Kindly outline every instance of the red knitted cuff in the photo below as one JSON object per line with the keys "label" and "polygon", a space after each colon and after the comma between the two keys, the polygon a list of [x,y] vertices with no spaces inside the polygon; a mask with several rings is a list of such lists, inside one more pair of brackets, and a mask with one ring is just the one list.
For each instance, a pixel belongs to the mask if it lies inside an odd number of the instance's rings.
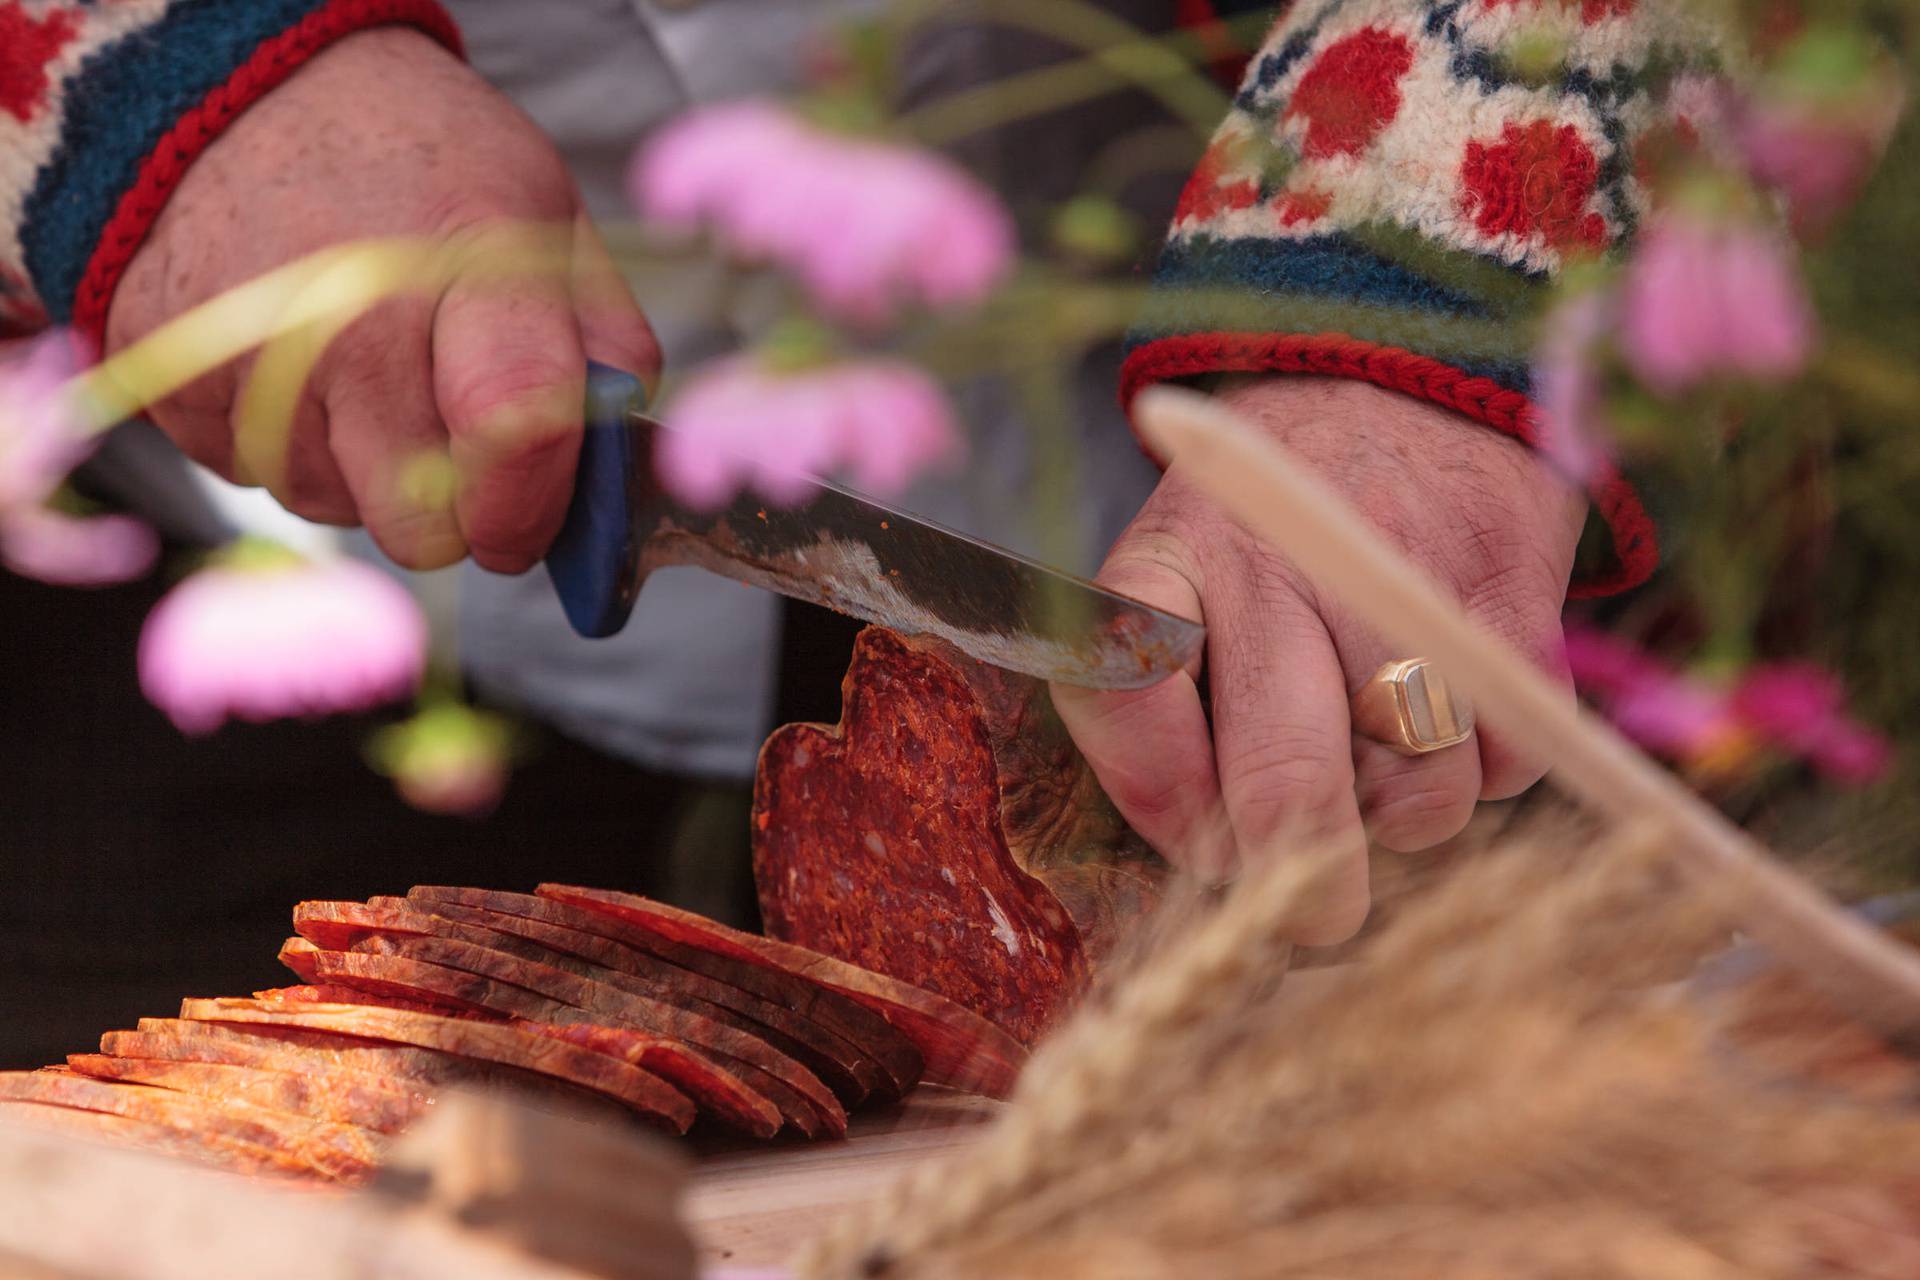
{"label": "red knitted cuff", "polygon": [[[1220,373],[1294,373],[1353,378],[1436,403],[1532,445],[1537,437],[1538,410],[1527,396],[1485,377],[1469,375],[1433,358],[1336,334],[1307,335],[1213,332],[1158,338],[1135,348],[1123,362],[1120,399],[1126,408],[1140,392],[1152,384]],[[1651,575],[1659,559],[1656,530],[1637,493],[1611,466],[1596,478],[1588,493],[1610,531],[1615,566],[1599,576],[1577,580],[1569,590],[1573,599],[1608,595],[1639,586]]]}
{"label": "red knitted cuff", "polygon": [[464,53],[456,24],[436,0],[332,0],[284,32],[263,41],[246,62],[173,125],[142,162],[136,181],[123,193],[94,250],[74,298],[72,324],[97,346],[103,345],[109,305],[123,273],[193,161],[246,108],[287,79],[310,58],[342,37],[375,26],[400,24],[419,28],[458,56]]}

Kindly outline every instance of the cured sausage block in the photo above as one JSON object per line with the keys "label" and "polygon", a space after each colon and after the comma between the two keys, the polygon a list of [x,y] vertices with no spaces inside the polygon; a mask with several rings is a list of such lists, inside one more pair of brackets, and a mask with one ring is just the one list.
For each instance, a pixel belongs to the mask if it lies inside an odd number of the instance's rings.
{"label": "cured sausage block", "polygon": [[761,751],[753,820],[755,878],[768,934],[940,994],[990,1019],[1024,1044],[1032,1044],[1078,995],[1125,923],[1153,905],[1164,866],[1121,820],[1057,718],[1043,684],[974,661],[942,642],[869,628],[860,635],[843,688],[843,717],[839,726],[791,725],[774,732]]}
{"label": "cured sausage block", "polygon": [[600,1093],[683,1134],[696,1116],[692,1102],[660,1078],[611,1056],[506,1025],[361,1005],[278,1004],[242,999],[190,999],[182,1002],[181,1019],[199,1022],[257,1024],[342,1033],[368,1040],[415,1046],[531,1071]]}
{"label": "cured sausage block", "polygon": [[833,1005],[849,999],[912,1040],[923,1061],[928,1081],[1000,1098],[1010,1090],[1027,1055],[1024,1047],[992,1022],[940,995],[806,948],[730,928],[715,921],[632,894],[545,883],[537,888],[538,895],[596,911],[675,943],[685,955],[722,957],[740,972],[777,976],[769,988],[791,990],[797,981],[831,995]]}

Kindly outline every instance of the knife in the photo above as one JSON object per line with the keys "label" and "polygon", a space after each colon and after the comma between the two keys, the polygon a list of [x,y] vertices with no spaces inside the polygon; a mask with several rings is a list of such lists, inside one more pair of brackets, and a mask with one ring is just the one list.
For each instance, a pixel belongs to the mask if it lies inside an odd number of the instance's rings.
{"label": "knife", "polygon": [[1149,686],[1198,659],[1205,628],[1012,552],[897,510],[822,479],[805,506],[772,507],[744,490],[722,509],[701,512],[678,503],[655,480],[651,463],[657,434],[670,429],[644,415],[645,389],[633,374],[590,363],[585,426],[573,494],[563,526],[545,561],[571,627],[585,637],[607,637],[623,628],[647,576],[660,566],[691,565],[901,631],[940,637],[981,661],[1046,680],[1092,688],[1127,689]]}

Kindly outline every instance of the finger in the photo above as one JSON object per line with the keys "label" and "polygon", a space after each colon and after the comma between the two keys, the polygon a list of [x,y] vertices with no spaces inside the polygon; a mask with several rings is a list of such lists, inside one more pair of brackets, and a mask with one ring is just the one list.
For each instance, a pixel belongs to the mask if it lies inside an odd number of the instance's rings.
{"label": "finger", "polygon": [[[1566,664],[1560,614],[1564,599],[1564,579],[1540,584],[1526,593],[1489,591],[1469,593],[1467,603],[1470,614],[1550,677],[1570,707],[1576,699],[1571,674]],[[1477,725],[1476,733],[1479,743],[1482,800],[1497,800],[1519,795],[1541,779],[1549,763],[1544,756],[1520,748],[1496,721]]]}
{"label": "finger", "polygon": [[[1147,689],[1103,692],[1056,684],[1051,691],[1057,711],[1106,792],[1132,827],[1169,861],[1213,882],[1230,878],[1237,864],[1231,828],[1226,822],[1213,760],[1211,734],[1193,672],[1181,671]],[[1169,612],[1197,620],[1203,617],[1200,593],[1190,573],[1156,557],[1156,545],[1143,538],[1123,537],[1097,579],[1102,585]]]}
{"label": "finger", "polygon": [[[1356,796],[1371,837],[1386,848],[1403,854],[1421,851],[1459,834],[1470,820],[1480,796],[1482,781],[1478,735],[1440,750],[1417,755],[1405,755],[1356,731],[1352,743]],[[1350,697],[1358,693],[1385,663],[1412,655],[1390,652],[1371,630],[1340,616],[1333,626]]]}
{"label": "finger", "polygon": [[635,374],[651,390],[657,387],[662,365],[661,349],[649,324],[592,221],[583,212],[577,217],[574,237],[572,295],[586,358]]}
{"label": "finger", "polygon": [[[1478,725],[1482,779],[1481,798],[1488,800],[1506,799],[1526,791],[1546,774],[1549,763],[1546,757],[1521,748],[1494,723]],[[1565,657],[1560,623],[1557,615],[1543,624],[1536,621],[1532,631],[1547,630],[1548,638],[1531,642],[1515,641],[1522,652],[1528,654],[1559,690],[1568,705],[1576,701],[1574,685]]]}
{"label": "finger", "polygon": [[582,426],[585,368],[580,331],[565,280],[538,267],[539,248],[514,231],[491,234],[475,251],[475,261],[529,261],[531,269],[507,279],[471,272],[456,280],[441,298],[433,321],[432,352],[436,401],[448,434],[458,484],[454,514],[476,563],[495,572],[519,573],[542,557],[562,523],[570,494]]}
{"label": "finger", "polygon": [[1377,742],[1356,736],[1354,746],[1356,793],[1370,836],[1387,849],[1408,854],[1428,849],[1460,833],[1470,820],[1481,792],[1480,753],[1475,738],[1419,756],[1404,756]]}
{"label": "finger", "polygon": [[328,420],[328,441],[364,525],[386,556],[409,569],[428,570],[456,563],[467,551],[455,516],[448,441],[433,399],[430,339],[433,305],[426,300],[400,299],[387,302],[340,335],[315,373]]}
{"label": "finger", "polygon": [[233,483],[252,483],[238,475],[234,460],[232,406],[239,375],[235,367],[224,367],[198,378],[171,396],[149,407],[144,415],[158,427],[180,451],[200,465]]}
{"label": "finger", "polygon": [[330,422],[324,407],[308,394],[301,395],[286,445],[284,465],[268,482],[266,488],[289,512],[316,523],[347,527],[361,523],[356,499],[330,447]]}
{"label": "finger", "polygon": [[1241,555],[1241,572],[1229,575],[1209,596],[1210,627],[1218,643],[1209,655],[1213,695],[1215,753],[1224,800],[1243,858],[1273,857],[1294,846],[1327,859],[1327,871],[1293,932],[1297,942],[1323,946],[1349,938],[1365,919],[1368,897],[1365,839],[1355,798],[1345,677],[1331,640],[1306,589],[1283,560],[1260,547],[1249,545]]}
{"label": "finger", "polygon": [[263,487],[289,512],[313,522],[345,526],[357,523],[355,500],[330,450],[328,416],[306,372],[321,338],[298,333],[283,340],[299,368],[298,383],[289,375],[274,395],[261,396],[263,380],[270,383],[277,376],[270,362],[248,357],[236,374],[229,399],[227,433],[231,478],[237,483]]}

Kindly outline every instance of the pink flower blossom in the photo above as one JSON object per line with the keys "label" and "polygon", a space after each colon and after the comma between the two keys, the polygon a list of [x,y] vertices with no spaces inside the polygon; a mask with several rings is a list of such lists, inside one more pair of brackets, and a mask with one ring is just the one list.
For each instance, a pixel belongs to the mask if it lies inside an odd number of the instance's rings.
{"label": "pink flower blossom", "polygon": [[1606,711],[1620,732],[1666,758],[1692,763],[1708,762],[1726,754],[1747,755],[1751,746],[1765,745],[1809,763],[1836,780],[1851,784],[1869,783],[1884,774],[1892,755],[1885,738],[1844,715],[1842,688],[1830,674],[1805,663],[1760,664],[1749,669],[1729,689],[1699,682],[1619,639],[1588,627],[1568,626],[1565,653],[1576,683]]}
{"label": "pink flower blossom", "polygon": [[1593,483],[1608,466],[1609,457],[1605,442],[1599,377],[1594,364],[1597,345],[1614,324],[1615,308],[1612,298],[1602,292],[1588,292],[1563,302],[1548,316],[1544,336],[1534,362],[1534,397],[1540,413],[1535,443],[1543,455],[1571,482],[1584,486]]}
{"label": "pink flower blossom", "polygon": [[15,573],[58,585],[93,586],[126,581],[145,575],[159,555],[159,541],[149,526],[125,516],[82,518],[49,509],[46,504],[71,470],[96,447],[68,400],[69,379],[84,365],[84,349],[76,338],[62,330],[24,344],[24,351],[0,364],[0,564]]}
{"label": "pink flower blossom", "polygon": [[1718,374],[1774,380],[1791,377],[1804,366],[1815,340],[1815,320],[1797,273],[1791,248],[1782,238],[1762,228],[1735,222],[1709,222],[1685,213],[1667,213],[1651,223],[1629,265],[1623,287],[1621,351],[1637,375],[1658,394],[1674,395]]}
{"label": "pink flower blossom", "polygon": [[1906,105],[1906,92],[1900,74],[1891,64],[1868,53],[1869,64],[1841,73],[1829,65],[1813,73],[1803,65],[1797,75],[1790,64],[1751,94],[1731,97],[1726,112],[1727,130],[1752,177],[1784,196],[1794,227],[1803,234],[1818,235],[1850,205],[1877,166]]}
{"label": "pink flower blossom", "polygon": [[507,784],[511,751],[510,732],[500,718],[459,704],[443,703],[426,708],[402,723],[380,731],[370,748],[376,767],[392,777],[398,794],[410,805],[425,812],[464,817],[481,817],[495,809]]}
{"label": "pink flower blossom", "polygon": [[230,718],[253,722],[361,710],[405,696],[419,684],[425,661],[428,625],[411,596],[394,580],[375,568],[352,560],[306,561],[278,549],[243,542],[214,564],[184,580],[159,602],[144,623],[138,651],[139,678],[145,695],[188,734],[209,733]]}
{"label": "pink flower blossom", "polygon": [[1846,781],[1868,782],[1883,774],[1891,762],[1891,747],[1882,736],[1854,722],[1844,714],[1844,693],[1836,678],[1809,663],[1763,665],[1745,673],[1730,697],[1735,713],[1758,733],[1804,757],[1829,774]]}
{"label": "pink flower blossom", "polygon": [[693,376],[668,408],[669,431],[661,433],[657,463],[664,484],[680,499],[701,508],[722,506],[740,487],[751,487],[775,503],[792,505],[812,492],[812,477],[846,469],[861,488],[883,495],[897,493],[925,469],[957,459],[963,443],[945,398],[933,380],[912,365],[892,360],[868,359],[813,366],[792,372],[775,371],[750,355],[715,361]]}
{"label": "pink flower blossom", "polygon": [[689,229],[708,224],[740,255],[773,261],[797,275],[823,307],[860,323],[884,322],[902,303],[920,302],[934,307],[975,304],[1010,270],[1016,243],[1011,219],[992,193],[943,157],[905,147],[831,134],[769,103],[746,101],[694,111],[660,131],[638,154],[630,178],[632,197],[640,211],[661,223]]}
{"label": "pink flower blossom", "polygon": [[105,586],[141,578],[152,568],[159,555],[159,539],[151,527],[135,518],[119,515],[79,518],[46,508],[28,506],[7,513],[0,521],[0,560],[11,572],[53,585],[79,587]]}

